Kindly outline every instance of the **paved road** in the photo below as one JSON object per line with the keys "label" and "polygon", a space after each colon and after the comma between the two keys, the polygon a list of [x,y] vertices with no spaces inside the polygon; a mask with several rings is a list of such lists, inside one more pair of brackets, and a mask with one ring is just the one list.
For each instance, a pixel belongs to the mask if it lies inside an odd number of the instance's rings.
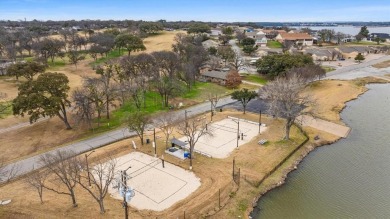
{"label": "paved road", "polygon": [[380,58],[360,63],[360,64],[343,67],[331,72],[327,73],[326,79],[336,79],[349,80],[370,76],[382,76],[386,74],[390,74],[390,68],[386,68],[378,69],[371,66],[374,65],[374,64],[390,60],[390,56],[388,55]]}
{"label": "paved road", "polygon": [[[79,154],[89,151],[93,149],[98,148],[117,141],[125,139],[132,136],[136,136],[135,132],[129,132],[127,128],[124,128],[112,131],[111,131],[89,139],[83,140],[79,142],[73,143],[57,149],[44,153],[45,154],[52,154],[58,151],[62,151],[71,150]],[[3,171],[9,171],[16,167],[18,170],[16,177],[27,173],[34,169],[38,169],[43,166],[38,162],[41,155],[36,155],[10,164],[4,167]],[[196,115],[210,110],[210,103],[207,102],[187,108],[187,115],[190,116]],[[219,108],[225,105],[230,104],[236,102],[236,100],[232,100],[229,96],[219,100],[217,107]],[[177,116],[184,119],[184,115],[185,109],[176,111]]]}

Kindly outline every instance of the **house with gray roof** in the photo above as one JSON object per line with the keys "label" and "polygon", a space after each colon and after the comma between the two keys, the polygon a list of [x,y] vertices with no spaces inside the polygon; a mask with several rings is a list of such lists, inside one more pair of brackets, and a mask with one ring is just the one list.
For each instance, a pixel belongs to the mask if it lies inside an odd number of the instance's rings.
{"label": "house with gray roof", "polygon": [[221,85],[225,85],[226,80],[228,73],[227,71],[219,71],[213,70],[211,71],[207,71],[202,74],[199,79],[199,80],[204,81],[217,83]]}

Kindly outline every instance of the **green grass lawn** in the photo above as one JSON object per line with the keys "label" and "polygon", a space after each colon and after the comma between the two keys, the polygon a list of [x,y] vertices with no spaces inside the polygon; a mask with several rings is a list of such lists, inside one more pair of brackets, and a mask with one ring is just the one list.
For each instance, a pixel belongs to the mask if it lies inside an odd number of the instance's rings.
{"label": "green grass lawn", "polygon": [[117,58],[124,55],[126,51],[122,50],[119,54],[119,52],[116,48],[115,50],[110,51],[107,56],[108,57],[104,56],[99,58],[95,61],[91,62],[91,65],[97,65],[101,64],[110,60],[110,59]]}
{"label": "green grass lawn", "polygon": [[242,76],[243,80],[264,85],[267,83],[267,79],[266,79],[262,76],[261,76],[258,74],[242,74]]}
{"label": "green grass lawn", "polygon": [[12,112],[11,101],[7,102],[0,102],[0,119],[4,118],[10,115],[12,115]]}
{"label": "green grass lawn", "polygon": [[183,98],[190,99],[199,102],[203,102],[208,99],[208,96],[210,93],[215,94],[222,96],[227,96],[230,92],[231,91],[227,88],[214,83],[204,82],[196,82],[192,89],[190,91],[186,91],[183,95],[180,96]]}
{"label": "green grass lawn", "polygon": [[52,70],[58,70],[63,67],[67,64],[64,59],[59,58],[55,58],[53,62],[50,61],[52,60],[48,60],[47,64],[49,65],[48,70],[54,71]]}
{"label": "green grass lawn", "polygon": [[[115,129],[125,124],[126,119],[128,115],[137,111],[136,107],[132,100],[129,100],[119,108],[111,112],[110,119],[106,119],[106,115],[104,112],[100,121],[100,126],[101,127],[97,128],[97,119],[94,120],[95,126],[93,130],[94,133],[98,133],[107,131]],[[160,95],[156,92],[150,91],[146,93],[146,107],[141,106],[141,111],[145,112],[148,114],[152,114],[168,110],[168,108],[162,106],[162,101]]]}
{"label": "green grass lawn", "polygon": [[276,41],[268,40],[267,43],[267,47],[272,48],[282,48],[282,44],[280,42]]}

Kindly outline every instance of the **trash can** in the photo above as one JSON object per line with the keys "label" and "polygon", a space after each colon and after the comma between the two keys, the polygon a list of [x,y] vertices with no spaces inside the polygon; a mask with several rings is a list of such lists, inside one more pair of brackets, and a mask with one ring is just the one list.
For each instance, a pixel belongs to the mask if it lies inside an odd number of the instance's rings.
{"label": "trash can", "polygon": [[149,144],[150,143],[150,139],[146,139],[146,144]]}
{"label": "trash can", "polygon": [[222,108],[220,108],[220,112],[222,112]]}

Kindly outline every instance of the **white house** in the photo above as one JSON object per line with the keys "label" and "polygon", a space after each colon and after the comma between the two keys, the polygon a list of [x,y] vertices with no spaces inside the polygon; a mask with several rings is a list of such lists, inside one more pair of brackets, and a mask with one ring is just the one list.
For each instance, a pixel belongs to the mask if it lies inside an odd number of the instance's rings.
{"label": "white house", "polygon": [[260,32],[257,32],[255,37],[256,41],[255,44],[258,46],[262,47],[266,47],[267,43],[267,40],[266,35],[263,31],[258,31]]}

